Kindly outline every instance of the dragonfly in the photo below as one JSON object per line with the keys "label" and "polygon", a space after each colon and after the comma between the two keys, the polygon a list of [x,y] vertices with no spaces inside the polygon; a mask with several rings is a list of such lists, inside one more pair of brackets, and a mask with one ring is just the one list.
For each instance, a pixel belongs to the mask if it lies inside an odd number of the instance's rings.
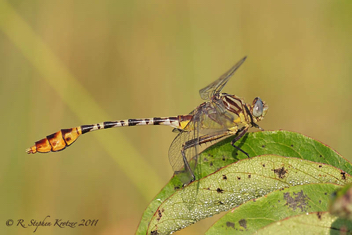
{"label": "dragonfly", "polygon": [[[243,150],[235,144],[240,139],[245,135],[250,127],[254,127],[263,130],[257,123],[263,119],[267,112],[268,108],[267,104],[257,96],[250,105],[245,103],[244,99],[237,96],[221,92],[224,87],[229,80],[246,59],[245,56],[218,79],[199,91],[200,97],[205,101],[188,114],[168,117],[160,117],[137,119],[131,119],[114,121],[110,121],[89,125],[84,125],[67,129],[63,129],[38,141],[31,147],[26,150],[27,154],[55,152],[63,150],[74,143],[81,134],[89,133],[93,131],[118,127],[125,127],[149,125],[164,125],[174,127],[173,131],[178,133],[170,146],[168,154],[170,163],[176,175],[182,172],[187,176],[182,181],[186,184],[194,181],[196,177],[194,172],[200,151],[200,145],[207,143],[216,143],[226,137],[230,136],[234,136],[231,145],[249,157],[248,153]],[[195,164],[189,164],[192,159]]]}

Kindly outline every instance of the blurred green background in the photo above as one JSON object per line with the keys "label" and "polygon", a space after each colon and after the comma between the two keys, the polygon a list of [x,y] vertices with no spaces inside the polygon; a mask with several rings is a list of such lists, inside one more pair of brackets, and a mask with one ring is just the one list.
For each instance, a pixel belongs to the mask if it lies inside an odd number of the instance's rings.
{"label": "blurred green background", "polygon": [[[139,127],[112,129],[84,135],[74,145],[62,152],[47,154],[26,155],[25,150],[38,140],[60,129],[112,120],[186,114],[202,102],[197,91],[212,82],[244,56],[249,56],[223,91],[245,98],[249,103],[258,95],[269,104],[269,111],[260,126],[268,130],[286,129],[302,133],[326,143],[351,161],[350,146],[352,135],[351,107],[352,63],[352,2],[327,0],[305,1],[180,1],[169,2],[151,1],[126,1],[38,0],[32,1],[16,0],[6,1],[0,0],[0,92],[2,133],[1,138],[0,178],[1,194],[0,230],[2,234],[32,234],[33,228],[6,227],[7,219],[42,220],[50,214],[49,222],[55,219],[78,221],[82,219],[100,219],[97,227],[81,227],[60,229],[56,227],[39,227],[35,234],[134,234],[144,210],[152,199],[174,174],[168,161],[168,148],[175,135],[168,127]],[[218,216],[184,229],[177,234],[203,234]]]}

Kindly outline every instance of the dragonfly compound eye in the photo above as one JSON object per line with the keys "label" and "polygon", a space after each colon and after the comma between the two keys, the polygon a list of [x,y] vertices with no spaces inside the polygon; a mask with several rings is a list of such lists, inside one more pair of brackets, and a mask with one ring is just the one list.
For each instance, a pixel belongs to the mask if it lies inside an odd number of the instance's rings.
{"label": "dragonfly compound eye", "polygon": [[255,103],[253,109],[253,115],[254,117],[258,117],[262,116],[263,112],[263,102],[258,96],[255,100]]}

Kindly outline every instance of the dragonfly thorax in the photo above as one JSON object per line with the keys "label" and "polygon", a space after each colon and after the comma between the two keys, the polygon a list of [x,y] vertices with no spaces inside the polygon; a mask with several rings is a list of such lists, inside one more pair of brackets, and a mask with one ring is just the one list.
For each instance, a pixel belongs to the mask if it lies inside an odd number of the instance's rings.
{"label": "dragonfly thorax", "polygon": [[240,122],[244,124],[247,123],[253,125],[251,126],[256,126],[254,124],[262,120],[264,117],[267,111],[268,107],[259,97],[257,97],[253,100],[252,104],[249,104],[245,103],[244,99],[241,98],[235,95],[230,95],[226,93],[223,93],[218,95],[217,100],[221,100],[221,102],[224,108],[228,111],[236,115],[236,116],[240,118],[234,121],[236,122]]}
{"label": "dragonfly thorax", "polygon": [[224,93],[222,93],[218,99],[220,99],[221,100],[224,107],[229,111],[236,114],[238,117],[239,115],[244,113],[244,106],[246,105],[243,99],[235,95],[231,95]]}

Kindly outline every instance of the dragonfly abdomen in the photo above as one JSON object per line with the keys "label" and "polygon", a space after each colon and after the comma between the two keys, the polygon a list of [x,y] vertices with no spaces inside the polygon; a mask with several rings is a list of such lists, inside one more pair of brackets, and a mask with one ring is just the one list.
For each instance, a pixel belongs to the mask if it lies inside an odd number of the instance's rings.
{"label": "dragonfly abdomen", "polygon": [[77,128],[63,129],[53,134],[49,135],[45,138],[38,141],[31,147],[25,151],[29,154],[33,154],[37,152],[43,153],[60,151],[71,145],[82,133],[82,131],[81,127],[75,127]]}
{"label": "dragonfly abdomen", "polygon": [[44,153],[51,152],[55,152],[63,150],[70,145],[75,142],[80,135],[90,132],[98,130],[111,128],[118,127],[133,126],[146,125],[167,125],[176,128],[180,128],[179,121],[179,116],[173,117],[158,117],[142,119],[132,119],[115,121],[111,121],[105,122],[89,125],[83,125],[78,127],[67,129],[63,129],[53,134],[49,135],[45,138],[36,142],[34,145],[25,151],[29,154],[33,154],[37,152]]}

